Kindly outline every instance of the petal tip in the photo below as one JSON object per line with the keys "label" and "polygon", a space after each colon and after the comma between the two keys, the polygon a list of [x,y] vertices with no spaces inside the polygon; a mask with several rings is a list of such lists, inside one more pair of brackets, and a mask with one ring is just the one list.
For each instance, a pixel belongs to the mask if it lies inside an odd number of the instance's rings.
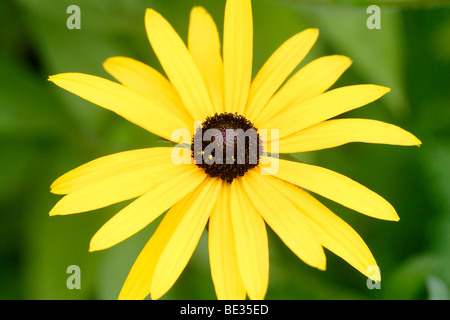
{"label": "petal tip", "polygon": [[63,74],[50,75],[47,80],[56,84],[56,82],[62,78],[64,74],[62,73]]}
{"label": "petal tip", "polygon": [[90,242],[88,251],[91,252],[99,251],[103,249],[99,246],[98,245],[96,240],[95,242],[95,234],[94,236],[91,240]]}
{"label": "petal tip", "polygon": [[154,18],[157,17],[161,17],[161,15],[155,10],[151,8],[147,8],[145,14],[145,18],[148,19]]}
{"label": "petal tip", "polygon": [[89,247],[88,251],[91,252],[99,251],[104,249],[107,248],[102,242],[100,237],[99,236],[101,229],[97,231],[91,239],[90,244],[89,242]]}
{"label": "petal tip", "polygon": [[353,60],[350,58],[346,56],[342,55],[333,55],[329,57],[331,57],[335,59],[335,61],[340,63],[340,67],[341,66],[344,68],[348,68],[353,64]]}
{"label": "petal tip", "polygon": [[379,267],[375,264],[373,265],[371,265],[367,266],[365,275],[370,279],[373,281],[377,282],[381,282],[381,275]]}
{"label": "petal tip", "polygon": [[79,213],[79,211],[69,208],[65,207],[63,202],[64,198],[63,198],[50,210],[49,215],[50,216],[65,215],[69,215]]}
{"label": "petal tip", "polygon": [[191,11],[192,14],[192,12],[207,13],[207,11],[204,7],[200,6],[196,5],[198,6],[194,6]]}
{"label": "petal tip", "polygon": [[58,210],[56,206],[52,208],[49,213],[49,216],[53,216],[60,215],[60,211],[59,213]]}
{"label": "petal tip", "polygon": [[310,29],[306,29],[313,33],[317,35],[318,36],[320,32],[319,28],[308,28]]}
{"label": "petal tip", "polygon": [[343,61],[345,64],[345,65],[349,67],[350,66],[353,64],[353,60],[350,58],[346,56],[340,56]]}
{"label": "petal tip", "polygon": [[316,253],[315,261],[308,261],[302,260],[311,266],[321,271],[326,271],[326,256],[322,246],[322,250],[320,251],[320,255],[317,255]]}
{"label": "petal tip", "polygon": [[381,86],[380,85],[380,89],[386,93],[390,92],[391,90],[392,89],[387,87]]}
{"label": "petal tip", "polygon": [[418,147],[420,147],[422,145],[422,141],[418,139],[418,138],[414,136],[413,138],[414,140],[413,146],[414,145]]}
{"label": "petal tip", "polygon": [[400,218],[394,207],[388,202],[385,200],[384,208],[383,209],[384,213],[378,216],[373,216],[376,218],[383,220],[396,222],[400,220]]}
{"label": "petal tip", "polygon": [[164,294],[165,293],[163,293],[159,290],[155,290],[152,285],[152,291],[151,289],[150,296],[151,300],[157,300],[161,298]]}
{"label": "petal tip", "polygon": [[302,36],[308,35],[309,39],[314,42],[316,41],[319,35],[319,29],[317,28],[308,28],[298,33],[298,35],[301,39]]}
{"label": "petal tip", "polygon": [[81,73],[75,72],[69,72],[65,73],[61,73],[54,75],[52,75],[48,77],[48,81],[50,81],[58,85],[60,84],[58,84],[61,80],[64,81],[66,80],[73,81],[79,78],[76,78],[80,76],[84,76],[86,75]]}
{"label": "petal tip", "polygon": [[116,62],[117,61],[117,57],[111,57],[107,58],[105,61],[104,59],[103,65],[104,67],[110,64],[112,64]]}
{"label": "petal tip", "polygon": [[161,15],[158,12],[151,8],[147,8],[145,14],[146,27],[148,28],[148,24],[155,19],[156,19]]}
{"label": "petal tip", "polygon": [[395,222],[397,222],[401,219],[400,218],[395,210],[394,209],[391,213],[391,217],[385,219],[387,220]]}
{"label": "petal tip", "polygon": [[50,193],[58,195],[62,195],[67,194],[59,188],[57,187],[50,187]]}
{"label": "petal tip", "polygon": [[315,264],[314,263],[314,267],[321,271],[326,271],[326,256],[324,251],[322,247],[321,253],[317,258],[317,260]]}
{"label": "petal tip", "polygon": [[50,191],[53,193],[59,194],[56,192],[54,192],[58,190],[61,184],[61,180],[62,179],[58,178],[56,180],[51,183],[50,187]]}
{"label": "petal tip", "polygon": [[382,96],[387,93],[391,91],[391,88],[379,85],[373,84],[363,84],[358,86],[365,87],[370,90],[373,90],[373,92]]}

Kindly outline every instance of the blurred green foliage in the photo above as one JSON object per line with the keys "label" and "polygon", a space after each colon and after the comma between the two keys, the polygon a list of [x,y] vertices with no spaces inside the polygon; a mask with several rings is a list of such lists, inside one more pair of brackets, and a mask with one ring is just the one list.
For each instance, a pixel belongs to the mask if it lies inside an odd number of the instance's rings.
{"label": "blurred green foliage", "polygon": [[[111,113],[58,88],[47,81],[48,75],[65,72],[81,72],[111,78],[102,68],[102,62],[109,57],[119,55],[132,57],[162,70],[147,40],[144,27],[144,9],[151,7],[162,13],[185,40],[191,6],[202,5],[212,14],[222,33],[224,0],[104,0],[10,0],[0,2],[0,209],[0,299],[115,299],[135,258],[156,227],[159,220],[124,242],[103,252],[88,253],[89,240],[97,229],[125,204],[120,204],[83,214],[50,218],[47,213],[60,197],[49,193],[49,186],[60,174],[97,157],[125,150],[159,145],[158,138]],[[370,83],[391,87],[391,94],[365,107],[351,112],[347,116],[377,119],[398,125],[416,134],[423,143],[420,148],[354,144],[324,151],[292,155],[295,159],[324,166],[349,176],[377,192],[393,204],[402,219],[398,223],[375,220],[358,214],[324,199],[320,199],[357,230],[371,249],[382,271],[381,290],[368,290],[364,277],[339,258],[327,251],[327,271],[323,272],[310,268],[296,258],[274,234],[270,232],[270,280],[267,299],[448,299],[450,280],[450,110],[449,84],[450,48],[450,9],[439,1],[373,1],[381,7],[381,30],[366,28],[366,1],[253,0],[254,20],[254,71],[258,69],[275,49],[292,35],[308,27],[320,28],[319,40],[303,64],[322,55],[343,54],[353,59],[353,65],[335,86]],[[186,269],[171,291],[163,299],[215,299],[210,274],[205,234]],[[81,30],[70,30],[66,27],[67,7],[74,4],[81,8]],[[81,268],[81,290],[66,288],[67,267],[74,264]]]}

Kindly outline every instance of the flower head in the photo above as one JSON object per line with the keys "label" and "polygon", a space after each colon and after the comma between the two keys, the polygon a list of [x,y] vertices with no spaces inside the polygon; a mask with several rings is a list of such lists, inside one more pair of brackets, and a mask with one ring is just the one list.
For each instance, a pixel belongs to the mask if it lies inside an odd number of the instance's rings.
{"label": "flower head", "polygon": [[[92,210],[125,200],[135,199],[103,225],[91,240],[90,251],[106,249],[132,236],[165,212],[164,218],[135,262],[121,291],[120,298],[159,298],[171,288],[187,264],[205,228],[208,223],[210,266],[216,292],[219,299],[263,299],[268,285],[269,259],[266,223],[298,257],[310,266],[324,270],[326,262],[324,247],[341,257],[366,276],[379,281],[380,274],[367,271],[376,262],[366,244],[352,228],[312,196],[307,190],[325,197],[363,214],[381,219],[395,221],[399,219],[393,207],[381,196],[341,174],[313,165],[278,159],[275,154],[320,150],[352,142],[380,143],[400,145],[420,145],[420,141],[411,134],[396,126],[378,121],[365,119],[329,119],[367,104],[383,96],[390,89],[375,85],[357,85],[328,90],[352,63],[347,57],[334,55],[314,60],[287,79],[313,46],[318,36],[318,29],[308,29],[293,36],[275,51],[252,80],[253,36],[251,0],[228,0],[226,5],[222,57],[219,33],[211,16],[201,7],[192,8],[187,47],[164,17],[149,8],[145,16],[145,25],[150,42],[168,78],[149,66],[130,58],[116,57],[107,59],[103,66],[119,83],[86,74],[70,73],[51,76],[49,81],[79,96],[114,112],[147,130],[173,142],[191,144],[126,151],[96,159],[65,174],[56,180],[51,187],[51,192],[65,195],[51,211],[51,215],[70,214]],[[180,129],[187,133],[188,141],[173,132]],[[177,155],[183,161],[173,161]]]}

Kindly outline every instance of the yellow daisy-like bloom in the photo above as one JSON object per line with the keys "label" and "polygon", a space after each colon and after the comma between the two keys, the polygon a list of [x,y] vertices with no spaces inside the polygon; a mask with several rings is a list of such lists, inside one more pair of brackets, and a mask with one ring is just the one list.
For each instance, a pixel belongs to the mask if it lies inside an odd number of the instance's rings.
{"label": "yellow daisy-like bloom", "polygon": [[[371,267],[377,264],[366,244],[355,231],[305,190],[318,194],[368,216],[396,222],[399,218],[393,207],[379,195],[345,176],[317,166],[289,161],[257,153],[257,163],[208,164],[194,161],[195,154],[203,155],[206,150],[203,145],[195,152],[195,142],[188,148],[159,147],[122,152],[97,159],[68,172],[56,180],[50,188],[53,193],[65,195],[53,208],[49,215],[67,215],[92,210],[130,199],[137,198],[104,224],[91,240],[90,251],[106,249],[132,236],[167,211],[159,226],[136,260],[120,293],[120,299],[143,299],[149,294],[157,300],[171,288],[187,264],[205,228],[209,223],[209,252],[212,278],[218,299],[264,299],[268,285],[269,259],[266,223],[297,256],[310,266],[324,270],[326,263],[323,247],[330,250],[366,276],[379,281],[380,273]],[[336,55],[319,58],[307,64],[282,85],[312,47],[318,36],[318,29],[308,29],[293,36],[275,51],[251,82],[253,30],[251,0],[228,0],[226,4],[223,41],[223,60],[218,30],[211,16],[201,7],[192,8],[187,46],[164,18],[152,9],[146,10],[145,21],[148,37],[168,79],[149,66],[130,58],[118,57],[107,59],[104,66],[121,84],[91,75],[75,73],[58,74],[49,78],[55,84],[89,101],[114,112],[154,134],[177,143],[183,142],[180,136],[172,133],[184,128],[191,140],[202,129],[218,129],[223,134],[225,129],[255,129],[267,152],[277,148],[280,154],[325,149],[352,142],[380,143],[399,145],[420,145],[420,140],[397,126],[378,121],[365,119],[328,119],[372,102],[387,93],[390,89],[375,85],[355,85],[327,91],[351,64],[350,58]],[[187,150],[183,162],[175,162],[173,156]],[[236,149],[236,143],[224,136],[223,145],[231,145]],[[264,139],[261,129],[271,132]],[[249,157],[249,147],[245,146],[245,156]],[[201,121],[201,127],[195,126],[194,121]]]}

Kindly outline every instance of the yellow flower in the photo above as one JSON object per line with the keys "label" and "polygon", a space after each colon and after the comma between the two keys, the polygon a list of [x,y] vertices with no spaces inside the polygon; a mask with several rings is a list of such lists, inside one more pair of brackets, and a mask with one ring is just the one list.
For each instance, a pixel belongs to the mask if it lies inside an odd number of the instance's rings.
{"label": "yellow flower", "polygon": [[[274,52],[251,82],[253,32],[250,0],[228,0],[226,4],[223,42],[223,61],[218,31],[212,17],[200,6],[192,9],[187,47],[167,21],[151,8],[146,11],[145,22],[148,37],[168,79],[149,66],[130,58],[118,57],[107,59],[104,66],[121,84],[87,74],[69,73],[51,76],[49,81],[89,101],[114,112],[153,133],[176,143],[187,142],[173,132],[183,128],[193,143],[185,148],[159,147],[122,152],[96,159],[61,176],[51,186],[51,192],[65,195],[53,208],[49,215],[64,215],[92,210],[130,199],[137,198],[104,224],[91,240],[90,251],[111,247],[138,232],[167,210],[165,216],[134,264],[118,297],[124,299],[160,298],[171,288],[187,264],[205,228],[208,223],[210,266],[218,299],[263,299],[268,285],[269,259],[266,223],[299,258],[312,267],[324,270],[326,262],[323,247],[329,249],[365,275],[379,281],[379,272],[371,273],[377,264],[366,244],[355,231],[305,190],[318,194],[368,216],[395,221],[399,219],[393,207],[379,195],[345,176],[317,166],[279,159],[274,155],[261,154],[260,144],[267,151],[287,153],[325,149],[352,142],[381,143],[399,145],[420,145],[420,141],[411,134],[396,126],[378,121],[365,119],[328,119],[372,102],[387,93],[390,89],[375,85],[355,85],[327,91],[352,63],[347,57],[334,55],[316,59],[298,71],[283,85],[287,78],[306,55],[318,37],[318,29],[308,29],[293,36]],[[201,132],[214,128],[219,134],[209,140],[219,142],[218,147],[232,146],[232,163],[208,163],[213,157],[226,154],[223,148],[201,161],[210,146],[204,143]],[[239,137],[231,139],[225,133],[226,129],[255,129],[257,139],[239,150]],[[173,160],[182,150],[186,151],[179,162]],[[250,163],[251,156],[256,156],[257,162]],[[243,155],[245,162],[236,162]]]}

